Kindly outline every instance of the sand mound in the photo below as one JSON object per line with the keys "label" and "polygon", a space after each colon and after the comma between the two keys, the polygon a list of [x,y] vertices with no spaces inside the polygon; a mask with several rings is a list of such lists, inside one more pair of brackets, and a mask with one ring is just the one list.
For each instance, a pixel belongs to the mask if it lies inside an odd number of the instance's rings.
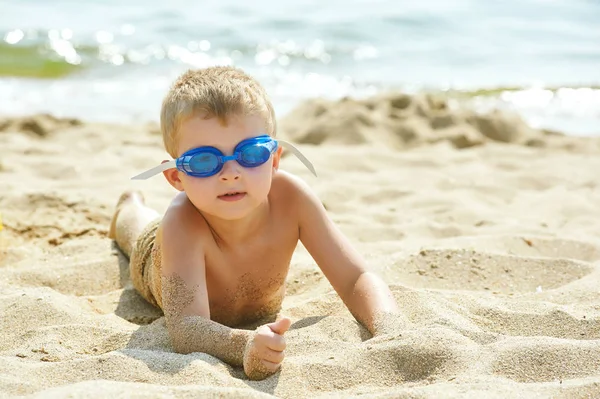
{"label": "sand mound", "polygon": [[[317,180],[293,156],[283,160],[283,168],[301,176],[315,189],[331,215],[376,272],[387,281],[410,323],[391,334],[373,338],[352,317],[302,245],[294,254],[283,311],[294,321],[287,335],[288,349],[282,371],[263,381],[248,381],[241,371],[205,354],[178,355],[171,348],[161,312],[144,302],[130,285],[127,261],[106,236],[113,206],[123,189],[141,189],[152,206],[162,213],[174,192],[162,179],[134,183],[128,178],[166,157],[152,126],[116,126],[80,123],[43,116],[3,120],[0,131],[2,154],[0,209],[5,227],[0,233],[0,395],[40,397],[257,397],[307,398],[322,397],[466,398],[547,397],[575,398],[600,396],[600,152],[596,141],[550,134],[531,129],[516,118],[495,114],[485,116],[454,110],[433,97],[396,94],[363,100],[310,101],[282,121],[282,135],[297,141],[320,173]],[[46,133],[37,133],[23,121],[36,121]]]}
{"label": "sand mound", "polygon": [[[535,147],[580,145],[556,132],[537,130],[530,127],[517,115],[498,111],[482,114],[467,110],[452,109],[445,99],[429,94],[411,95],[394,93],[361,100],[346,98],[339,101],[330,101],[323,99],[311,99],[306,101],[285,117],[280,124],[281,133],[297,142],[307,144],[334,144],[338,145],[381,144],[399,149],[440,142],[447,142],[459,149],[477,146],[487,142],[513,143]],[[596,140],[595,147],[600,148]]]}
{"label": "sand mound", "polygon": [[43,138],[47,137],[53,133],[53,132],[74,126],[79,126],[83,123],[77,119],[71,119],[59,118],[46,114],[40,114],[38,115],[25,117],[0,120],[0,132],[15,131],[26,133]]}

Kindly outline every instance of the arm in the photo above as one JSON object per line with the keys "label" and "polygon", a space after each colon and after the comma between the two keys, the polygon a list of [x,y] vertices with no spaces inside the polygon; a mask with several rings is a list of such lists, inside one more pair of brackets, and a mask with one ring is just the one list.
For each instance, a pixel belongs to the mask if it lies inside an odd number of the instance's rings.
{"label": "arm", "polygon": [[193,304],[201,291],[198,286],[192,288],[180,275],[174,274],[170,276],[163,275],[162,281],[163,287],[163,305],[167,327],[172,344],[176,352],[185,354],[195,352],[202,352],[216,357],[233,366],[241,366],[243,362],[244,351],[253,331],[234,329],[210,320],[210,316],[196,315],[192,314],[193,310]]}
{"label": "arm", "polygon": [[161,240],[162,246],[162,300],[168,332],[175,351],[181,353],[202,352],[216,357],[231,365],[238,366],[243,364],[244,349],[252,335],[252,331],[233,329],[210,320],[210,312],[205,275],[204,250],[197,242],[189,239],[202,223],[193,217],[184,217],[175,212],[165,215]]}
{"label": "arm", "polygon": [[354,317],[374,335],[378,334],[383,332],[383,325],[388,317],[398,313],[397,305],[387,285],[373,273],[367,270],[363,259],[354,249],[348,240],[329,217],[320,201],[304,183],[298,182],[298,200],[300,235],[300,239],[342,300]]}

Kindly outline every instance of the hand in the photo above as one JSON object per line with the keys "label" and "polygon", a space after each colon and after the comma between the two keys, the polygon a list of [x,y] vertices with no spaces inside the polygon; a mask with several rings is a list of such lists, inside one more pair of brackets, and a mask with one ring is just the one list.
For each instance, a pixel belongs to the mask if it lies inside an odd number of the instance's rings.
{"label": "hand", "polygon": [[263,379],[273,374],[279,369],[284,357],[284,352],[286,345],[283,335],[289,328],[292,321],[288,318],[283,318],[272,323],[266,324],[257,328],[245,347],[243,359],[243,365],[244,371],[248,377],[253,380],[258,380]]}

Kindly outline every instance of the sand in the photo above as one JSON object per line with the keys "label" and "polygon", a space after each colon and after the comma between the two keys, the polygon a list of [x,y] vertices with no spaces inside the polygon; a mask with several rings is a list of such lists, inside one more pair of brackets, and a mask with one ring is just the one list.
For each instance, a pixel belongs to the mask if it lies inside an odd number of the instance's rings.
{"label": "sand", "polygon": [[357,324],[305,250],[300,245],[293,258],[282,311],[293,320],[282,370],[263,381],[247,381],[241,371],[205,354],[178,355],[170,348],[163,317],[131,288],[127,260],[107,237],[111,213],[122,190],[141,189],[150,205],[162,213],[175,192],[160,176],[145,182],[132,181],[128,178],[166,158],[156,125],[119,126],[60,119],[45,115],[0,120],[0,211],[5,228],[0,233],[0,397],[218,397],[345,398],[354,396],[408,398],[600,397],[600,141],[533,129],[516,117],[500,113],[477,115],[430,96],[410,96],[392,93],[363,100],[309,101],[280,121],[282,137],[295,141],[316,166],[317,179],[293,156],[284,157],[281,167],[304,178],[318,194],[332,217],[365,257],[370,267],[387,281],[411,325],[372,340],[366,330]]}

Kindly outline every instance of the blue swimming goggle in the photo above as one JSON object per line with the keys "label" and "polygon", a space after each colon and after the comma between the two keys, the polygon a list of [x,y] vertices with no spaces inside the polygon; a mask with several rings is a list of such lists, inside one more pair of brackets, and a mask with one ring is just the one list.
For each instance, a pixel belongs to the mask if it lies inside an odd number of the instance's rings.
{"label": "blue swimming goggle", "polygon": [[220,172],[226,162],[234,160],[244,167],[249,168],[257,167],[267,162],[271,156],[277,149],[279,144],[287,148],[298,157],[303,164],[316,176],[316,173],[313,166],[307,158],[294,146],[290,143],[283,140],[276,140],[268,135],[262,135],[252,138],[246,139],[237,144],[232,155],[228,156],[223,154],[220,150],[214,147],[207,146],[195,148],[187,151],[178,158],[164,163],[155,167],[132,178],[133,179],[142,180],[153,176],[167,169],[176,168],[190,176],[197,177],[210,177]]}

